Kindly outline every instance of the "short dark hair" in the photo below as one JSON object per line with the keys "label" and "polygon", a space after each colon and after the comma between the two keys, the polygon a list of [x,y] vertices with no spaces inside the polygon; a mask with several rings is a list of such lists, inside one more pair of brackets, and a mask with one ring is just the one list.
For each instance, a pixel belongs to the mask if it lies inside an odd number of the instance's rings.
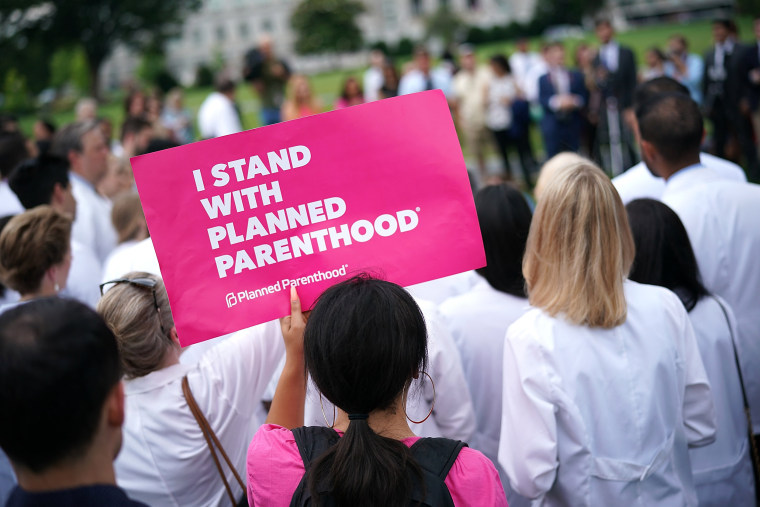
{"label": "short dark hair", "polygon": [[7,178],[16,166],[22,161],[30,156],[26,143],[26,140],[22,134],[18,132],[6,132],[0,131],[0,179]]}
{"label": "short dark hair", "polygon": [[[427,336],[424,317],[411,295],[398,285],[364,275],[355,277],[330,287],[318,298],[307,323],[304,335],[304,356],[307,369],[320,392],[338,407],[350,414],[388,409],[409,385],[413,377],[425,371],[427,360]],[[312,464],[309,480],[309,489],[315,498],[321,480],[327,480],[337,505],[401,505],[408,501],[414,475],[421,477],[421,470],[404,443],[376,434],[365,420],[351,420],[343,437]]]}
{"label": "short dark hair", "polygon": [[723,27],[725,29],[730,32],[735,26],[735,25],[732,20],[731,20],[727,18],[717,18],[712,21],[713,26],[714,25],[719,25]]}
{"label": "short dark hair", "polygon": [[636,115],[640,134],[642,139],[653,144],[664,159],[670,163],[674,163],[690,158],[699,153],[704,131],[703,119],[698,105],[688,96],[681,93],[667,93],[657,95],[636,108]]}
{"label": "short dark hair", "polygon": [[60,157],[49,155],[42,156],[22,162],[11,174],[8,179],[9,186],[14,192],[23,206],[27,209],[51,203],[56,183],[65,189],[69,184],[69,164],[67,160]]}
{"label": "short dark hair", "polygon": [[680,93],[686,96],[691,96],[688,88],[681,83],[672,78],[664,76],[660,76],[641,83],[636,86],[634,93],[634,97],[633,104],[634,108],[645,103],[658,95],[665,93]]}
{"label": "short dark hair", "polygon": [[610,27],[610,28],[614,28],[610,19],[606,17],[602,16],[599,17],[597,17],[594,21],[594,25],[597,29],[599,26],[606,25]]}
{"label": "short dark hair", "polygon": [[96,434],[104,403],[108,394],[121,378],[121,373],[116,340],[100,316],[87,306],[77,301],[53,297],[31,301],[0,314],[0,409],[4,415],[0,419],[0,445],[11,460],[37,473],[85,451]]}
{"label": "short dark hair", "polygon": [[663,286],[677,294],[688,311],[692,310],[701,298],[709,294],[702,284],[698,265],[686,229],[676,213],[662,202],[651,199],[638,199],[629,203],[626,208],[636,249],[635,259],[629,278],[640,283]]}
{"label": "short dark hair", "polygon": [[526,298],[525,281],[522,271],[522,259],[524,254],[532,217],[531,211],[523,195],[516,189],[507,184],[483,187],[475,196],[475,204],[486,256],[487,265],[476,270],[494,289],[522,298]]}
{"label": "short dark hair", "polygon": [[121,128],[121,135],[120,139],[123,141],[127,135],[132,135],[137,134],[144,129],[151,128],[152,124],[147,120],[141,117],[137,116],[130,116],[123,121]]}
{"label": "short dark hair", "polygon": [[145,149],[142,154],[146,154],[173,148],[180,146],[178,143],[170,139],[156,138],[152,138]]}
{"label": "short dark hair", "polygon": [[236,89],[236,82],[225,75],[221,74],[216,77],[215,82],[215,88],[217,92],[224,93],[228,93]]}
{"label": "short dark hair", "polygon": [[490,63],[499,67],[508,74],[511,73],[511,68],[509,63],[505,55],[501,54],[493,54],[489,59]]}

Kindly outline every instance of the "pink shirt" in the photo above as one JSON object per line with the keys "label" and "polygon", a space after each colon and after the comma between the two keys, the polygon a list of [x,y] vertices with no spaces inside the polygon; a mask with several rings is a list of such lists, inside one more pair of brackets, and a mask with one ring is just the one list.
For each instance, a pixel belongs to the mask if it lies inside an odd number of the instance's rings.
{"label": "pink shirt", "polygon": [[[280,426],[265,423],[256,433],[249,447],[247,461],[248,481],[248,498],[250,506],[287,507],[305,471],[303,462],[291,431]],[[507,507],[507,500],[496,469],[489,459],[479,452],[469,448],[463,448],[447,476],[445,481],[456,507],[477,506],[492,506]],[[408,446],[413,445],[420,437],[413,437],[402,440]]]}

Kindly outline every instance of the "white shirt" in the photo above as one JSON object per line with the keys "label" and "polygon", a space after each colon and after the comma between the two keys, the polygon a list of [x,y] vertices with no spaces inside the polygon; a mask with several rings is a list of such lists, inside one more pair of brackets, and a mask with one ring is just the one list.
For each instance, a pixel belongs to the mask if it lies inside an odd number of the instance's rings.
{"label": "white shirt", "polygon": [[[464,375],[458,350],[435,305],[429,302],[417,300],[425,318],[428,334],[428,374],[432,377],[435,384],[435,394],[428,378],[424,375],[413,381],[409,391],[406,410],[408,417],[417,421],[423,420],[430,410],[435,399],[435,404],[431,416],[422,424],[408,424],[416,435],[424,437],[444,437],[468,442],[476,428],[473,405]],[[307,391],[304,422],[306,426],[325,426],[325,416],[331,424],[333,420],[333,405],[323,397],[324,417],[320,405],[319,392],[310,380]]]}
{"label": "white shirt", "polygon": [[74,298],[86,304],[94,309],[100,298],[99,286],[102,274],[101,264],[99,260],[92,250],[72,238],[71,243],[71,249],[72,259],[65,290],[61,291],[61,295]]}
{"label": "white shirt", "polygon": [[[650,172],[645,163],[641,161],[623,173],[613,178],[612,181],[625,205],[635,199],[648,198],[660,200],[665,189],[665,180],[655,176]],[[746,175],[742,168],[734,163],[707,153],[700,153],[700,160],[703,165],[712,169],[724,179],[742,182],[746,182]]]}
{"label": "white shirt", "polygon": [[475,271],[468,271],[409,286],[405,289],[417,300],[422,300],[439,304],[449,298],[468,292],[473,286],[477,284],[480,278]]}
{"label": "white shirt", "polygon": [[103,271],[102,281],[104,282],[113,280],[122,277],[126,274],[133,271],[140,271],[150,273],[161,277],[161,273],[151,237],[139,242],[127,242],[115,249],[112,255],[108,258]]}
{"label": "white shirt", "polygon": [[216,92],[212,92],[204,101],[201,105],[198,114],[198,126],[201,137],[205,139],[223,136],[235,133],[242,131],[242,126],[236,109],[232,100],[222,93]]}
{"label": "white shirt", "polygon": [[483,127],[484,123],[486,95],[491,76],[489,71],[484,67],[478,67],[472,72],[468,72],[464,70],[460,70],[454,77],[453,84],[453,95],[457,102],[458,106],[459,121],[467,128],[477,129]]}
{"label": "white shirt", "polygon": [[511,72],[521,89],[526,89],[526,79],[536,65],[540,65],[544,62],[540,55],[534,52],[519,52],[517,51],[509,57],[509,63],[511,70]]}
{"label": "white shirt", "polygon": [[[229,499],[198,424],[189,409],[181,388],[182,377],[187,374],[193,395],[241,477],[246,477],[246,456],[248,445],[261,422],[253,416],[265,387],[284,352],[284,346],[279,326],[266,324],[241,331],[207,352],[196,366],[177,364],[125,382],[126,419],[123,428],[124,439],[122,449],[114,464],[117,482],[132,499],[156,506],[228,506]],[[230,470],[223,464],[227,478],[237,499],[244,494]]]}
{"label": "white shirt", "polygon": [[732,334],[736,334],[736,327],[732,311],[724,301],[725,314],[715,297],[704,297],[691,311],[689,315],[713,394],[717,419],[716,441],[706,446],[690,449],[690,457],[696,490],[700,505],[753,505],[755,500],[752,465],[748,443],[747,422],[745,415],[740,382],[735,362]]}
{"label": "white shirt", "polygon": [[7,180],[0,180],[0,217],[19,214],[25,211],[17,196],[9,187]]}
{"label": "white shirt", "polygon": [[[404,95],[424,91],[428,89],[428,78],[419,69],[414,69],[403,75],[399,83],[398,95]],[[447,97],[451,94],[451,90],[452,76],[448,70],[440,67],[431,70],[429,77],[432,83],[432,89],[441,89]]]}
{"label": "white shirt", "polygon": [[502,408],[502,376],[504,339],[509,326],[530,309],[527,299],[518,297],[496,290],[484,279],[478,276],[479,282],[467,293],[447,299],[440,306],[440,311],[447,323],[460,354],[465,375],[474,406],[477,429],[468,443],[470,447],[480,451],[492,460],[500,474],[510,505],[515,503],[515,493],[510,489],[503,470],[498,462],[498,453]]}
{"label": "white shirt", "polygon": [[509,74],[501,77],[493,76],[489,84],[488,91],[488,100],[485,125],[492,130],[503,130],[509,128],[512,122],[512,115],[511,102],[517,98],[517,88],[514,80]]}
{"label": "white shirt", "polygon": [[77,208],[76,217],[72,227],[72,238],[86,247],[90,248],[101,263],[102,263],[117,244],[117,235],[111,221],[111,212],[112,204],[109,200],[97,193],[93,185],[76,173],[70,171],[69,175],[72,188],[72,192],[77,202]]}
{"label": "white shirt", "polygon": [[365,102],[375,101],[379,99],[379,92],[384,83],[384,79],[382,69],[372,66],[365,71],[363,79],[363,93]]}
{"label": "white shirt", "polygon": [[738,330],[737,340],[755,433],[760,433],[760,369],[757,365],[760,358],[760,313],[758,305],[760,297],[760,228],[757,221],[760,216],[760,185],[722,180],[715,172],[708,168],[696,166],[680,170],[669,178],[662,200],[678,214],[686,229],[695,253],[704,284],[708,290],[722,297],[731,307],[736,318]]}
{"label": "white shirt", "polygon": [[599,55],[602,63],[610,72],[616,72],[619,65],[619,46],[616,41],[611,41],[608,43],[601,46]]}
{"label": "white shirt", "polygon": [[680,300],[667,289],[626,281],[624,287],[627,304],[627,321],[611,330],[572,325],[560,317],[552,317],[539,309],[530,310],[509,328],[504,351],[502,423],[498,458],[518,493],[534,499],[534,505],[592,506],[603,505],[644,505],[671,506],[696,505],[687,446],[706,445],[715,439],[715,412],[710,389],[689,318]]}
{"label": "white shirt", "polygon": [[538,102],[539,98],[539,79],[548,72],[549,68],[547,63],[541,58],[530,70],[523,80],[522,90],[526,99],[530,102]]}

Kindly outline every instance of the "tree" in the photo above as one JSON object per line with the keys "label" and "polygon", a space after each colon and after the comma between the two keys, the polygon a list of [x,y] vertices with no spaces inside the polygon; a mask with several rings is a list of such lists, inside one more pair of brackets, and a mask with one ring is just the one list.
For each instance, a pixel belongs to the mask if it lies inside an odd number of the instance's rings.
{"label": "tree", "polygon": [[584,16],[590,15],[599,11],[605,4],[605,0],[538,0],[534,14],[533,21],[544,29],[552,25],[575,24],[581,24]]}
{"label": "tree", "polygon": [[362,33],[356,22],[357,16],[364,12],[365,8],[363,4],[356,0],[302,0],[291,15],[291,25],[297,35],[295,50],[300,54],[314,54],[332,52],[337,53],[359,50],[363,45]]}
{"label": "tree", "polygon": [[[168,38],[177,34],[186,14],[199,8],[203,0],[55,0],[3,0],[0,7],[0,54],[6,54],[5,49],[11,50],[11,54],[24,56],[28,47],[43,46],[49,55],[59,48],[81,45],[87,60],[90,73],[90,88],[93,96],[97,96],[99,85],[98,73],[103,63],[117,45],[124,44],[136,49],[151,46],[160,46]],[[27,69],[33,65],[47,67],[39,61],[26,64]],[[23,69],[25,64],[20,59],[16,67]]]}
{"label": "tree", "polygon": [[460,18],[453,12],[449,8],[447,2],[441,5],[431,16],[426,19],[426,32],[428,38],[439,38],[445,47],[449,47],[452,43],[459,42],[466,34],[466,26]]}

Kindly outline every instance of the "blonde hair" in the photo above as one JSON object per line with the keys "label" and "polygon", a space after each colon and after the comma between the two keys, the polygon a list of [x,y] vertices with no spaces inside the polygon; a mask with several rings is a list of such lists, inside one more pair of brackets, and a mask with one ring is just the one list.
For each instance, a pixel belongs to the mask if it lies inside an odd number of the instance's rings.
{"label": "blonde hair", "polygon": [[118,244],[128,241],[145,239],[147,230],[146,222],[139,196],[132,192],[127,192],[118,195],[114,200],[111,215],[111,220],[118,235]]}
{"label": "blonde hair", "polygon": [[560,314],[571,323],[592,327],[613,328],[625,322],[627,310],[623,286],[631,267],[636,252],[625,209],[617,192],[608,177],[596,166],[588,161],[561,169],[546,185],[533,217],[523,263],[523,273],[527,284],[530,303],[553,316]]}
{"label": "blonde hair", "polygon": [[540,171],[534,190],[534,194],[536,201],[538,201],[546,185],[556,177],[558,173],[568,168],[578,164],[587,163],[592,163],[587,159],[573,152],[561,152],[545,162]]}
{"label": "blonde hair", "polygon": [[[151,288],[124,282],[113,284],[105,293],[97,305],[97,311],[104,319],[116,337],[123,369],[127,378],[141,377],[161,368],[168,352],[176,346],[169,333],[174,326],[173,318],[164,284],[159,277],[145,272],[130,272],[121,278],[131,279],[148,278],[156,281],[155,287]],[[153,290],[155,294],[159,311],[154,304]]]}
{"label": "blonde hair", "polygon": [[31,294],[39,290],[46,272],[52,267],[63,262],[70,249],[70,243],[72,220],[49,206],[44,204],[13,217],[4,227],[0,236],[0,276],[7,286],[23,295]]}

